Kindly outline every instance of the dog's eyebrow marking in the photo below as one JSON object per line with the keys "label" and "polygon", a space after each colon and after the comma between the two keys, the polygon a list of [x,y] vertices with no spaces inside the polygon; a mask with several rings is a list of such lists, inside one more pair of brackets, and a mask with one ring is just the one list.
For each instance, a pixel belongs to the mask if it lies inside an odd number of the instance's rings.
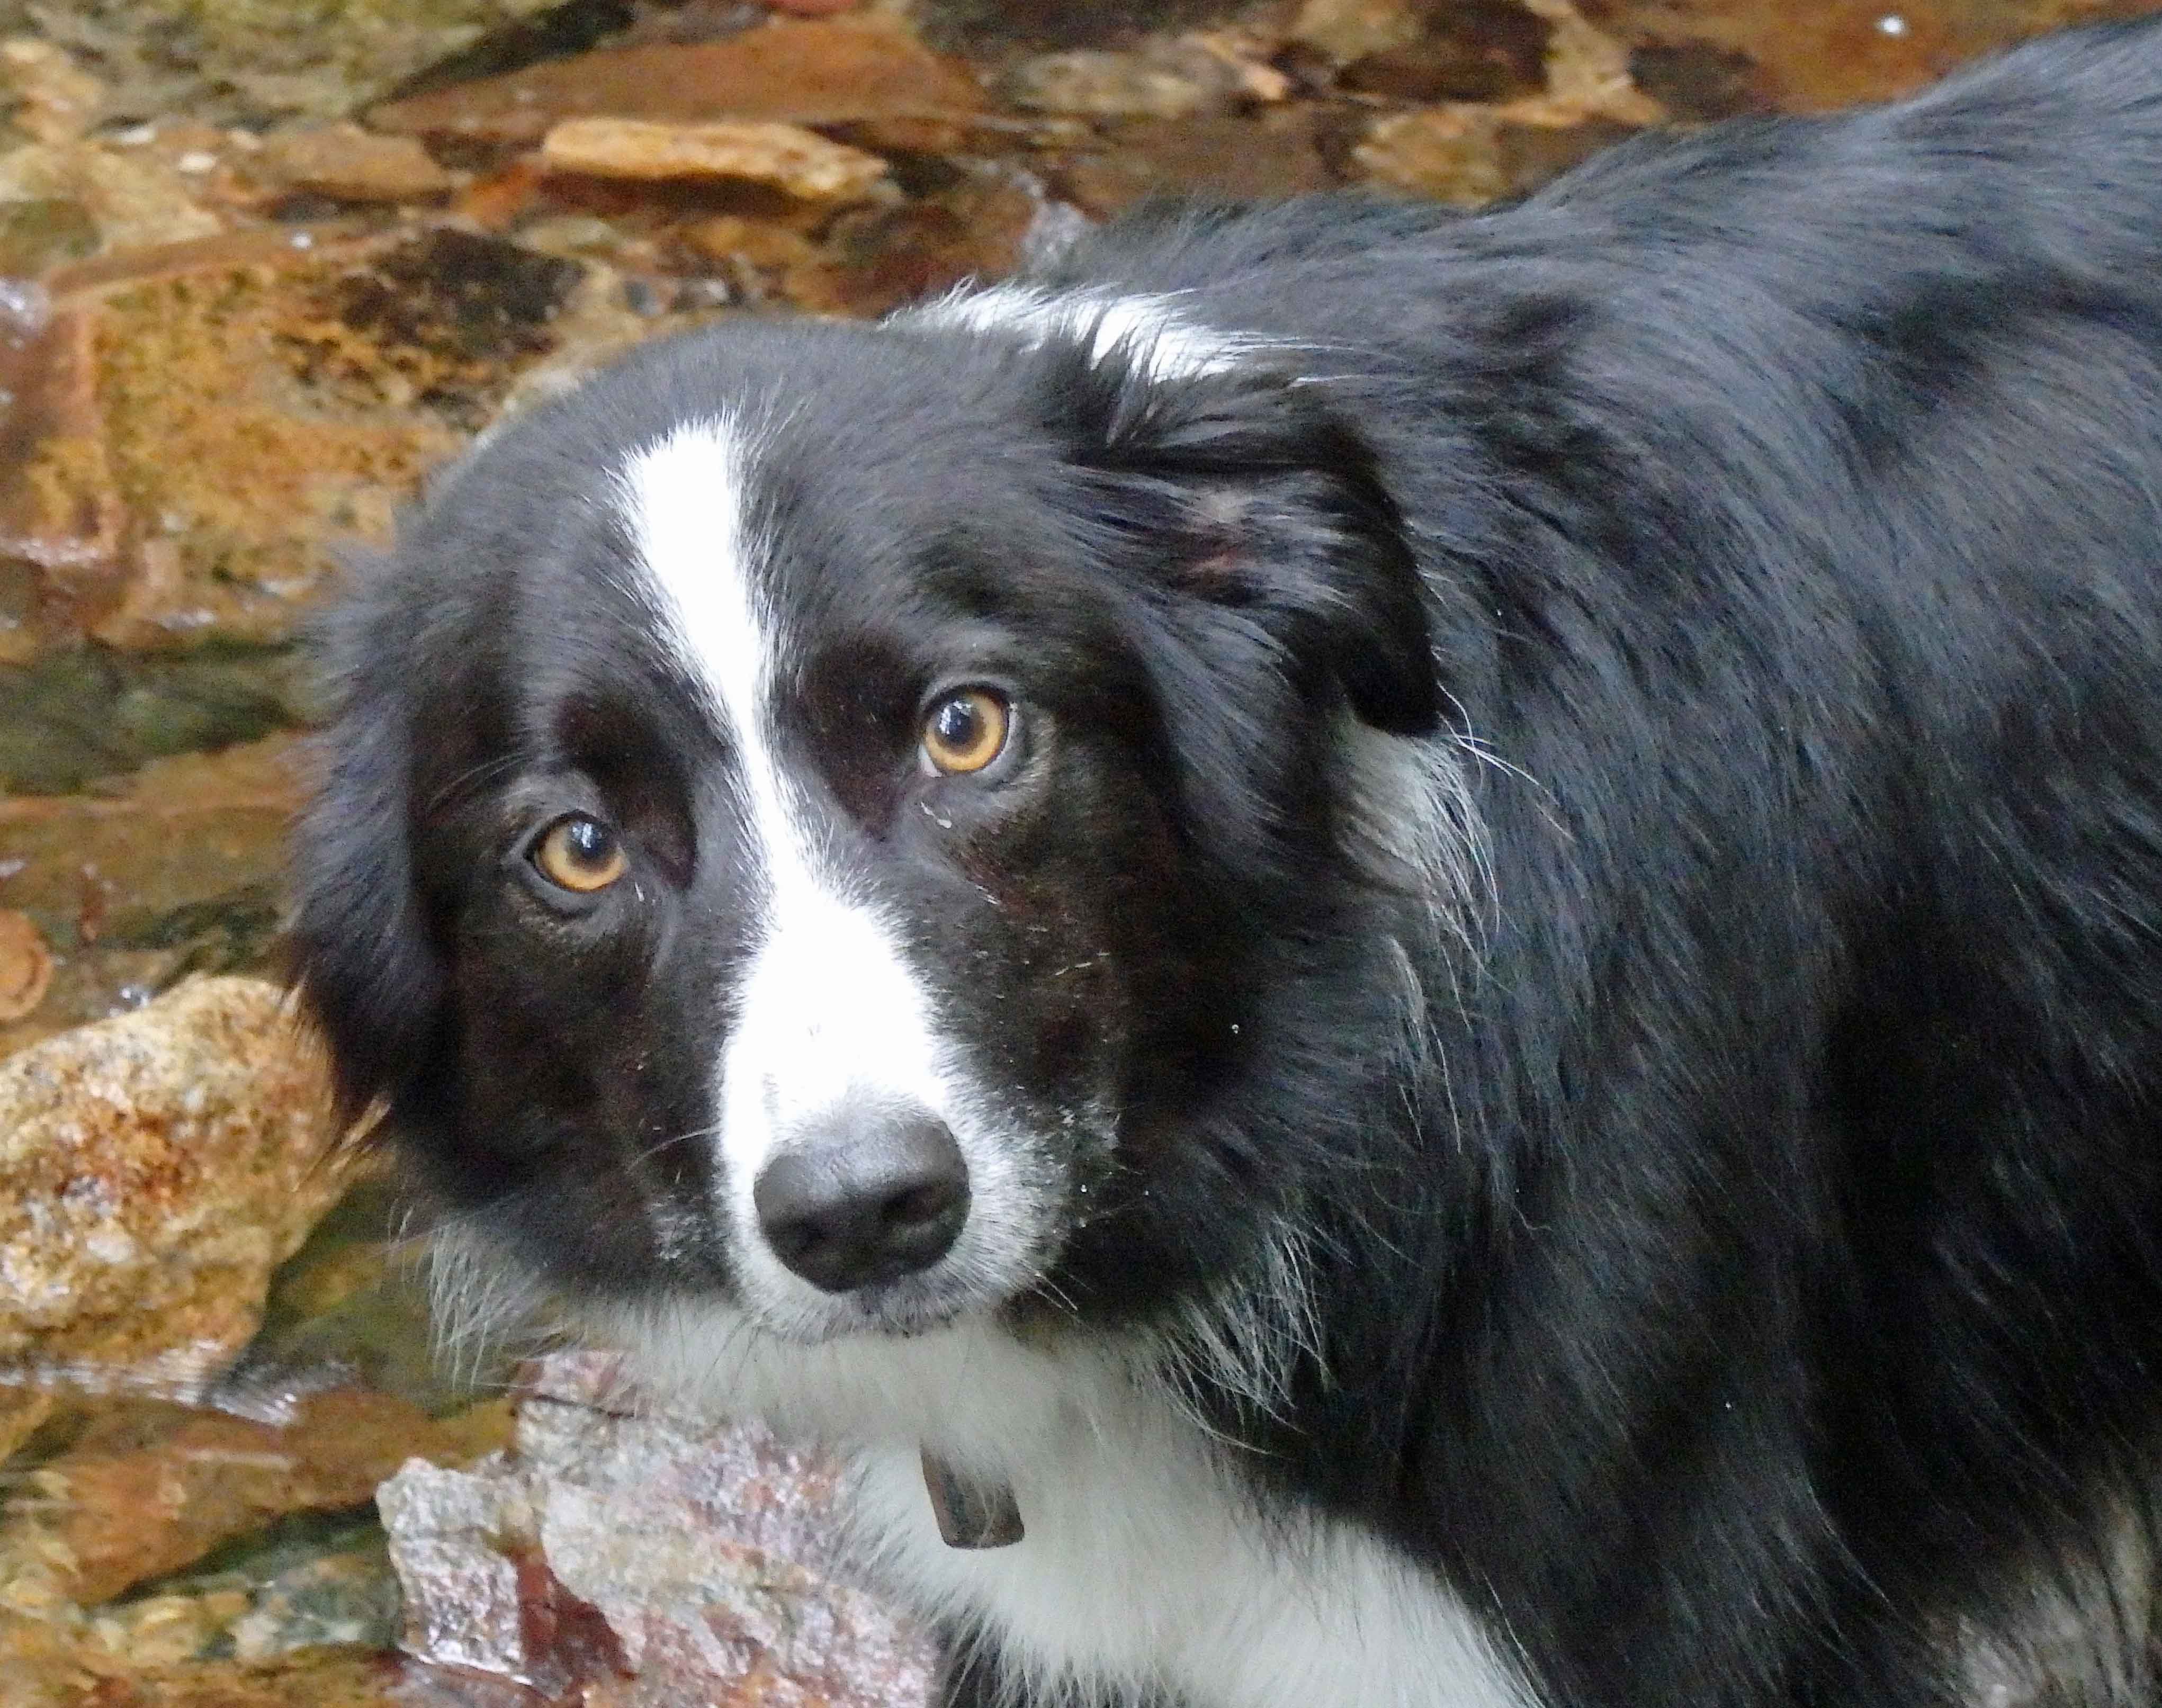
{"label": "dog's eyebrow marking", "polygon": [[1005,284],[986,289],[961,288],[937,300],[895,316],[892,323],[1014,336],[1031,347],[1057,339],[1087,340],[1090,358],[1098,362],[1116,353],[1125,353],[1153,379],[1174,379],[1229,370],[1246,358],[1269,347],[1268,342],[1246,335],[1223,332],[1198,324],[1183,314],[1176,295],[1157,293],[1123,294],[1101,290],[1052,290],[1030,285]]}

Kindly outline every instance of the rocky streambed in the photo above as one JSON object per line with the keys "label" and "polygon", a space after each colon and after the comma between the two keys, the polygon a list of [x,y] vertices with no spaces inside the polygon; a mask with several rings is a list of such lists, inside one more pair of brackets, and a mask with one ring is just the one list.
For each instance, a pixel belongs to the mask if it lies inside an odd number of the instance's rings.
{"label": "rocky streambed", "polygon": [[830,1466],[755,1432],[650,1413],[602,1357],[428,1346],[419,1252],[398,1183],[330,1111],[319,1057],[274,984],[283,830],[306,781],[306,619],[438,466],[489,423],[643,339],[727,315],[868,315],[1019,259],[1155,193],[1272,196],[1351,184],[1475,208],[1645,127],[1837,106],[1912,89],[1974,53],[2062,23],[2158,9],[2148,0],[356,0],[307,8],[257,0],[0,0],[0,1708],[245,1708],[253,1704],[872,1705],[923,1702],[932,1665],[924,1643],[850,1579],[833,1542]]}

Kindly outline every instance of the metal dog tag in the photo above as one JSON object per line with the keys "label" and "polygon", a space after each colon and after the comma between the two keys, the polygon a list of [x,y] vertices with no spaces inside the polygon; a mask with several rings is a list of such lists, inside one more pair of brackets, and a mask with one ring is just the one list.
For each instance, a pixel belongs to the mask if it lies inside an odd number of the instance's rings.
{"label": "metal dog tag", "polygon": [[943,1541],[951,1548],[973,1549],[1005,1547],[1021,1541],[1025,1528],[1010,1484],[1001,1482],[988,1486],[969,1480],[926,1449],[922,1451],[922,1467],[927,1490]]}

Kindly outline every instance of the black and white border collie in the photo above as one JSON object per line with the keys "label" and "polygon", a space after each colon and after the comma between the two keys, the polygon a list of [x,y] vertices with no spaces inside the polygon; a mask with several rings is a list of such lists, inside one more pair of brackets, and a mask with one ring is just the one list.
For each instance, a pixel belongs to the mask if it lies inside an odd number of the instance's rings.
{"label": "black and white border collie", "polygon": [[454,1308],[533,1291],[672,1392],[835,1441],[855,1456],[865,1555],[953,1641],[951,1701],[1141,1708],[1682,1708],[2154,1701],[2154,1460],[2162,1428],[2162,29],[2134,25],[2047,39],[1887,108],[1627,145],[1522,203],[1475,217],[1347,199],[1161,213],[1100,232],[1035,276],[860,326],[746,320],[653,347],[502,430],[451,474],[332,626],[336,707],[298,846],[300,964],[355,1100],[379,1099],[445,1203]]}

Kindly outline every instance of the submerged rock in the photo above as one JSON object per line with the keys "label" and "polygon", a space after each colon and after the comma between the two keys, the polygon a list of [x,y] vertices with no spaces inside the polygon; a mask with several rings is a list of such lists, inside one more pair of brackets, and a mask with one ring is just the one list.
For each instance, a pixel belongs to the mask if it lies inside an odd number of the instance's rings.
{"label": "submerged rock", "polygon": [[723,118],[771,120],[807,125],[965,118],[985,105],[982,90],[964,66],[930,52],[897,29],[845,19],[776,23],[716,42],[604,49],[379,106],[367,115],[371,126],[386,132],[503,144],[531,145],[565,119],[599,116],[682,124]]}
{"label": "submerged rock", "polygon": [[378,136],[347,122],[334,125],[279,133],[267,138],[251,165],[251,173],[279,191],[316,195],[339,201],[394,202],[431,199],[448,193],[459,181],[410,138]]}
{"label": "submerged rock", "polygon": [[633,119],[595,118],[566,120],[549,131],[540,148],[541,162],[553,170],[634,181],[714,179],[765,184],[806,201],[859,200],[886,179],[886,161],[875,154],[828,140],[799,126],[770,121],[718,121],[675,125]]}
{"label": "submerged rock", "polygon": [[178,110],[212,123],[261,124],[287,117],[332,120],[420,71],[470,45],[493,29],[549,9],[561,0],[342,0],[336,5],[295,6],[284,0],[70,0],[64,5],[34,8],[44,34],[104,82],[109,116],[143,120]]}
{"label": "submerged rock", "polygon": [[[302,1393],[267,1387],[236,1392],[232,1400],[264,1415],[245,1417],[138,1404],[106,1413],[76,1444],[31,1473],[29,1496],[12,1502],[0,1517],[0,1602],[24,1612],[106,1601],[133,1586],[192,1564],[217,1547],[287,1513],[352,1509],[367,1502],[377,1484],[411,1456],[460,1465],[499,1446],[507,1431],[508,1415],[499,1402],[436,1423],[405,1400],[350,1387]],[[251,1641],[266,1653],[282,1615],[275,1606],[265,1608]],[[224,1610],[232,1621],[253,1610],[247,1601]],[[295,1578],[286,1588],[300,1595],[303,1581]]]}
{"label": "submerged rock", "polygon": [[34,922],[21,911],[0,909],[0,1024],[19,1020],[34,1013],[50,988],[54,966],[53,958]]}
{"label": "submerged rock", "polygon": [[1001,91],[1014,105],[1028,110],[1094,118],[1173,118],[1226,108],[1243,96],[1251,98],[1251,86],[1238,64],[1195,41],[1171,41],[1136,52],[1076,50],[1035,56],[1011,67],[1001,82]]}

